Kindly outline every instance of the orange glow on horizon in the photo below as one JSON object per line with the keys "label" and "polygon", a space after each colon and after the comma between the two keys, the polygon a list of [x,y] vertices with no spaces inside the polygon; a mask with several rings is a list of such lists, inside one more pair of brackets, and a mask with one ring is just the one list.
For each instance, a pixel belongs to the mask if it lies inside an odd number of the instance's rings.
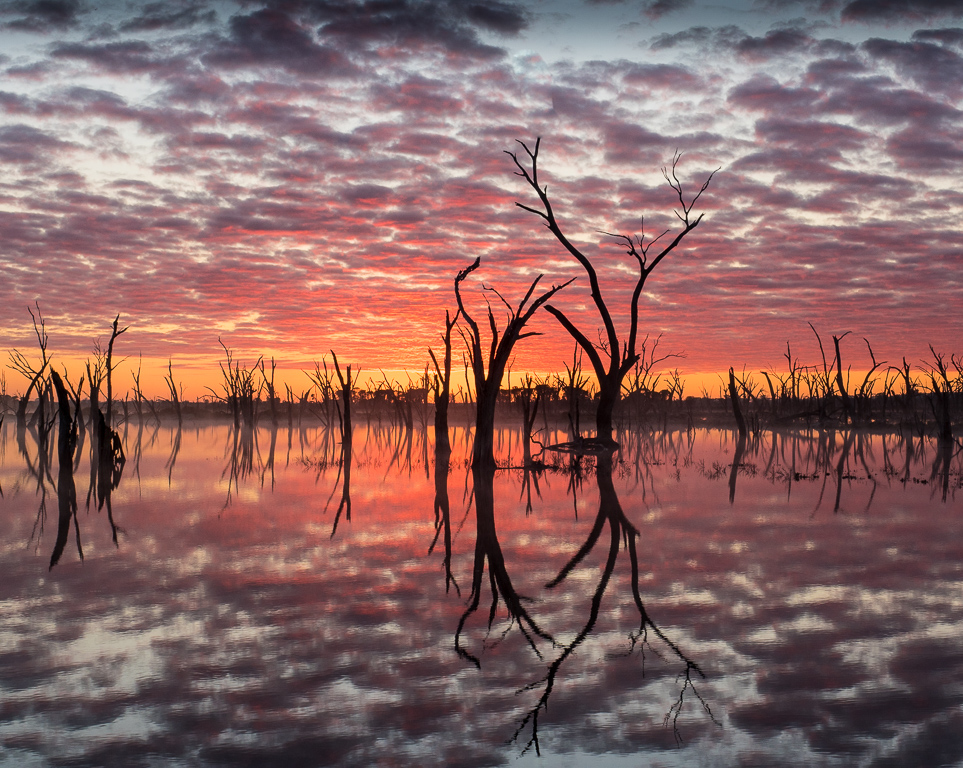
{"label": "orange glow on horizon", "polygon": [[[116,358],[112,381],[114,396],[117,401],[135,398],[135,374],[139,371],[140,390],[145,398],[156,401],[171,401],[169,388],[165,380],[168,376],[168,358],[127,356]],[[224,379],[220,367],[225,359],[211,359],[199,355],[169,359],[180,400],[187,402],[206,401],[224,396]],[[683,388],[682,397],[727,398],[728,371],[686,371],[682,365],[668,365],[653,370],[649,380],[653,391],[667,390],[672,372],[678,370]],[[357,391],[383,388],[386,380],[395,388],[424,387],[425,369],[375,368],[339,359],[343,375],[351,364],[353,389]],[[287,400],[287,386],[291,387],[295,400],[314,387],[308,375],[314,368],[313,362],[300,366],[276,358],[275,386],[279,399]],[[557,369],[526,370],[515,368],[506,373],[502,385],[504,389],[519,387],[528,373],[540,383],[556,383],[567,375],[563,366]],[[82,374],[86,378],[85,363],[90,358],[56,354],[52,361],[53,368],[62,374],[66,370],[69,381],[76,385]],[[778,377],[788,375],[779,369],[774,377],[772,368],[754,369],[737,370],[737,377],[748,377],[761,398],[769,398],[769,390],[762,370],[769,373],[775,387],[779,386]],[[452,364],[451,401],[461,401],[466,391],[474,392],[474,385],[469,382],[461,359]],[[6,369],[4,394],[18,396],[26,389],[26,379],[16,372]],[[867,374],[867,370],[850,370],[844,376],[850,394],[858,389]],[[877,384],[872,393],[879,394],[886,374],[893,378],[894,372],[881,369],[874,373]],[[258,358],[235,355],[234,360],[245,370],[251,370]],[[255,386],[261,386],[260,399],[267,400],[267,390],[259,369],[255,374]],[[915,365],[912,376],[925,391],[927,384],[921,378],[925,370]],[[595,378],[590,369],[583,369],[589,392],[596,389]],[[333,385],[339,386],[329,353],[323,359],[327,362]],[[265,364],[265,373],[270,379],[271,369],[269,357]],[[902,393],[902,382],[897,381],[892,391]],[[101,383],[101,397],[106,396],[106,379]],[[84,396],[89,396],[89,382],[84,381]],[[808,388],[803,384],[799,395],[808,396]],[[432,367],[428,369],[429,378],[435,374]]]}

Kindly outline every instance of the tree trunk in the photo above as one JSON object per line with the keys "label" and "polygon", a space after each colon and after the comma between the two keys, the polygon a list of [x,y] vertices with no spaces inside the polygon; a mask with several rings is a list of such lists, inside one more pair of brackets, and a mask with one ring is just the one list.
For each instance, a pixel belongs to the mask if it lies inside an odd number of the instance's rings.
{"label": "tree trunk", "polygon": [[729,372],[729,393],[735,419],[739,433],[740,439],[745,439],[747,432],[746,424],[741,411],[734,374],[734,370],[730,367]]}
{"label": "tree trunk", "polygon": [[597,434],[597,439],[600,443],[613,445],[617,444],[613,437],[613,415],[615,406],[619,400],[621,381],[604,380],[599,383],[600,389],[596,416]]}
{"label": "tree trunk", "polygon": [[489,381],[485,387],[477,393],[476,416],[473,450],[473,466],[490,468],[495,466],[494,451],[494,425],[498,388],[498,382]]}

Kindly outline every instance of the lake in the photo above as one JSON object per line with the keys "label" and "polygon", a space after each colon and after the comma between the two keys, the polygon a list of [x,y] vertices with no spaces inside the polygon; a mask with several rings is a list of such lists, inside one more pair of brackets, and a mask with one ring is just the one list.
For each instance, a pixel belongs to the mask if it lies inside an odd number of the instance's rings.
{"label": "lake", "polygon": [[235,432],[231,424],[122,424],[126,465],[107,479],[90,474],[89,437],[74,468],[59,468],[55,446],[38,457],[37,435],[28,431],[19,442],[11,415],[0,430],[0,765],[21,766],[421,765],[684,766],[937,766],[963,763],[963,493],[960,455],[941,453],[930,438],[811,429],[757,434],[740,453],[734,433],[716,428],[622,434],[622,451],[611,461],[547,453],[538,471],[524,471],[518,430],[497,430],[496,453],[506,468],[488,475],[468,467],[470,433],[454,426],[451,456],[435,457],[432,429],[356,423],[348,467],[340,459],[340,435],[315,423]]}

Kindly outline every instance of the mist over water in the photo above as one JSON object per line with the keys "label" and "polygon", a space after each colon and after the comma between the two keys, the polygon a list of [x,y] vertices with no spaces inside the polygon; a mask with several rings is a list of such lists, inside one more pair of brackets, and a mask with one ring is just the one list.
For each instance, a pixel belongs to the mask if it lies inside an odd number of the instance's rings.
{"label": "mist over water", "polygon": [[524,471],[518,431],[498,430],[495,450],[504,468],[487,477],[468,467],[470,433],[453,427],[451,456],[436,456],[431,429],[356,425],[349,467],[340,458],[340,436],[315,425],[238,430],[226,425],[126,424],[120,428],[127,459],[116,486],[100,497],[85,446],[68,473],[57,465],[55,449],[40,455],[35,433],[0,427],[0,765],[523,765],[531,761],[554,765],[951,765],[963,760],[963,495],[960,455],[944,459],[933,440],[842,431],[760,432],[739,457],[735,434],[718,429],[623,434],[623,450],[611,462],[546,453],[537,471]]}

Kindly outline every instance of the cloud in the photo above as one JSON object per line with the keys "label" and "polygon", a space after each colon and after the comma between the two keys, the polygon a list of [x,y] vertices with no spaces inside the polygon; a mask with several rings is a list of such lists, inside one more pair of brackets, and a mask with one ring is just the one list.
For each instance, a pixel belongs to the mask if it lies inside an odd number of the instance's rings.
{"label": "cloud", "polygon": [[51,156],[76,146],[72,143],[58,138],[52,134],[24,124],[15,124],[0,127],[0,162],[18,165],[44,165]]}
{"label": "cloud", "polygon": [[809,152],[827,152],[838,159],[842,151],[854,151],[864,148],[873,134],[841,124],[808,120],[786,120],[777,117],[756,121],[756,132],[758,137],[767,142],[795,145]]}
{"label": "cloud", "polygon": [[695,88],[700,88],[703,84],[702,78],[691,68],[676,64],[647,64],[631,62],[620,68],[620,73],[624,83],[643,86],[649,89],[683,90]]}
{"label": "cloud", "polygon": [[152,46],[147,42],[135,40],[102,44],[68,43],[55,45],[51,51],[51,56],[56,59],[83,61],[103,70],[116,73],[141,73],[150,72],[167,65],[168,61],[156,55]]}
{"label": "cloud", "polygon": [[933,19],[947,16],[957,18],[963,16],[963,8],[957,0],[854,0],[843,7],[841,11],[841,20],[848,22],[884,22],[888,23],[929,21]]}
{"label": "cloud", "polygon": [[805,114],[819,101],[820,95],[815,89],[789,86],[784,85],[771,76],[762,74],[756,74],[748,80],[731,89],[727,95],[727,101],[734,106],[755,111],[769,112],[776,111],[792,114]]}
{"label": "cloud", "polygon": [[816,60],[808,65],[805,76],[805,82],[809,85],[827,90],[837,87],[845,87],[851,84],[856,78],[870,74],[871,70],[866,64],[855,57],[840,58],[832,57]]}
{"label": "cloud", "polygon": [[[547,17],[507,3],[317,2],[244,3],[235,15],[211,17],[212,4],[149,5],[114,14],[111,39],[94,35],[107,16],[80,16],[81,29],[11,57],[0,97],[0,202],[4,299],[36,296],[65,308],[62,321],[85,352],[96,302],[150,307],[151,322],[190,327],[183,338],[200,341],[215,318],[240,324],[242,303],[264,321],[244,325],[245,344],[293,355],[338,343],[365,365],[395,365],[402,358],[417,368],[451,297],[451,278],[470,253],[484,256],[485,279],[512,296],[540,271],[550,280],[570,277],[575,266],[533,218],[512,206],[528,196],[503,153],[518,138],[544,137],[541,174],[573,239],[599,260],[604,288],[616,303],[629,300],[618,249],[594,230],[633,232],[643,215],[649,233],[674,226],[674,197],[658,172],[677,148],[685,151],[684,180],[699,184],[714,167],[723,167],[699,203],[707,218],[648,285],[644,305],[653,327],[667,328],[694,351],[686,364],[704,369],[744,360],[767,364],[772,323],[823,321],[847,300],[856,312],[882,312],[886,296],[900,295],[901,318],[923,338],[933,310],[919,298],[948,283],[922,266],[896,279],[879,259],[911,242],[913,263],[946,263],[952,237],[941,222],[958,220],[961,130],[959,54],[952,29],[859,38],[851,26],[844,42],[812,23],[783,24],[756,36],[735,27],[695,27],[654,40],[659,57],[650,62],[616,57],[550,62],[530,53],[547,31]],[[372,343],[373,332],[338,326],[352,303],[395,317],[406,344]],[[814,252],[846,251],[821,267],[827,284],[794,305],[792,294]],[[569,360],[568,340],[554,330],[525,347],[533,360]],[[559,300],[590,330],[595,322],[584,286],[576,282]],[[731,312],[746,320],[747,333],[734,338],[717,319]],[[126,264],[104,285],[92,279],[111,262]],[[506,36],[526,34],[512,55],[498,47]],[[948,337],[963,332],[963,321],[951,317],[940,326]],[[16,311],[0,302],[0,324],[16,325]],[[895,326],[885,331],[893,349],[909,337]],[[855,274],[866,303],[846,297]],[[91,301],[79,303],[69,286],[85,285]],[[703,345],[700,327],[712,328],[714,343]],[[155,352],[165,355],[161,336],[149,336]]]}
{"label": "cloud", "polygon": [[942,29],[916,30],[911,37],[915,41],[929,42],[934,41],[947,45],[959,47],[963,47],[963,28],[946,28]]}
{"label": "cloud", "polygon": [[122,32],[155,32],[163,30],[177,30],[186,29],[199,24],[211,24],[217,19],[215,10],[205,10],[205,5],[200,2],[192,2],[179,6],[174,5],[166,3],[148,3],[143,6],[139,15],[122,23],[118,29]]}
{"label": "cloud", "polygon": [[376,110],[397,111],[420,118],[427,116],[442,116],[454,114],[465,106],[463,100],[453,93],[449,85],[442,80],[415,75],[409,77],[403,82],[390,85],[386,84],[374,86],[371,91],[371,103]]}
{"label": "cloud", "polygon": [[231,88],[214,72],[198,73],[186,71],[182,73],[172,73],[165,79],[164,99],[169,102],[193,105],[200,103],[210,103],[224,101],[231,93]]}
{"label": "cloud", "polygon": [[694,5],[694,0],[647,0],[643,4],[643,11],[646,16],[653,20],[657,20],[667,15],[681,12],[690,8]]}
{"label": "cloud", "polygon": [[750,60],[759,62],[787,54],[804,52],[812,46],[814,41],[810,36],[796,29],[781,29],[771,31],[761,38],[748,36],[737,42],[735,46],[736,53]]}
{"label": "cloud", "polygon": [[436,46],[455,54],[489,58],[503,55],[503,50],[480,41],[479,30],[510,36],[516,35],[528,27],[529,15],[524,5],[493,0],[470,3],[440,0],[421,2],[406,0],[384,3],[373,0],[350,0],[346,2],[322,2],[308,4],[305,8],[306,16],[321,24],[320,33],[323,38],[336,39],[349,47],[377,45],[401,46],[416,50],[426,46]]}
{"label": "cloud", "polygon": [[902,169],[917,173],[941,174],[952,173],[963,166],[963,130],[939,130],[932,127],[914,126],[894,134],[887,140],[887,150]]}
{"label": "cloud", "polygon": [[952,122],[960,119],[963,113],[954,107],[919,91],[906,88],[894,88],[891,81],[878,78],[856,78],[830,92],[813,108],[819,113],[856,116],[867,125],[892,126],[911,122],[934,125],[947,121]]}
{"label": "cloud", "polygon": [[272,9],[263,9],[250,14],[231,17],[229,24],[230,33],[227,38],[219,40],[204,58],[208,65],[228,69],[262,66],[279,67],[292,73],[311,78],[352,75],[358,70],[338,49],[319,43],[309,31],[288,14]]}
{"label": "cloud", "polygon": [[521,5],[517,4],[498,2],[497,1],[469,3],[464,6],[465,18],[478,26],[503,35],[516,35],[523,31],[528,25],[527,17]]}
{"label": "cloud", "polygon": [[9,2],[0,3],[0,16],[18,16],[15,20],[3,22],[0,27],[16,30],[44,33],[49,33],[73,27],[78,24],[81,14],[81,0],[13,0]]}
{"label": "cloud", "polygon": [[701,26],[693,27],[677,33],[664,33],[657,36],[652,40],[651,47],[655,50],[664,50],[686,45],[692,45],[716,47],[733,47],[739,40],[747,38],[745,34],[738,26],[729,25],[724,27],[712,28]]}
{"label": "cloud", "polygon": [[931,93],[943,93],[956,99],[963,93],[963,58],[953,51],[943,46],[931,43],[918,41],[908,43],[871,37],[861,47],[872,56],[893,64],[903,76],[917,83]]}

